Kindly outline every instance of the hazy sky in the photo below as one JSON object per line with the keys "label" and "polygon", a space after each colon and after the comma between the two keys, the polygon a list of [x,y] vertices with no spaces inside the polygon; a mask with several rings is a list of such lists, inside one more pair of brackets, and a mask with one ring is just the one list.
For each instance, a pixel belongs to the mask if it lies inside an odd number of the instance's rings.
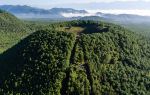
{"label": "hazy sky", "polygon": [[91,9],[89,10],[98,9],[150,9],[150,0],[0,0],[0,5],[30,5],[30,6],[42,8],[49,9],[53,7],[69,7],[79,9]]}

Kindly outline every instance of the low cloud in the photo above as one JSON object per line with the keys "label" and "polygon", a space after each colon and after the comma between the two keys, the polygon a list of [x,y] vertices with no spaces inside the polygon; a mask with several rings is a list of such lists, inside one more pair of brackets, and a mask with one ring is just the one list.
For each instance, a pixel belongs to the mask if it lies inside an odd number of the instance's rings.
{"label": "low cloud", "polygon": [[94,13],[99,12],[105,13],[116,14],[130,14],[144,16],[150,16],[150,10],[141,10],[137,9],[131,10],[124,10],[114,9],[111,9],[107,10],[86,10],[90,13]]}
{"label": "low cloud", "polygon": [[85,14],[81,13],[61,13],[62,16],[70,18],[68,17],[77,17],[81,16],[79,17],[90,16],[96,16],[96,13],[99,12],[110,14],[116,14],[114,15],[125,14],[139,15],[142,16],[150,16],[150,10],[137,10],[139,9],[131,10],[124,10],[114,9],[111,9],[107,10],[86,10],[89,12]]}
{"label": "low cloud", "polygon": [[90,16],[94,16],[96,14],[94,13],[85,13],[87,14],[83,13],[61,13],[62,16],[70,18],[68,17],[78,17],[81,16],[79,17]]}

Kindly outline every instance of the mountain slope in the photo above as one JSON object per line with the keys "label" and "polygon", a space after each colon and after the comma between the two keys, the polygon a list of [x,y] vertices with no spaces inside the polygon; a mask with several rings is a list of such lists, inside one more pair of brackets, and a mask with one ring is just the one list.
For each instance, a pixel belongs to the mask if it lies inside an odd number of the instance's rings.
{"label": "mountain slope", "polygon": [[15,5],[17,6],[9,5],[1,5],[0,8],[14,14],[26,14],[30,13],[37,14],[53,14],[68,13],[87,13],[87,11],[83,10],[77,10],[70,8],[53,8],[48,10],[37,8],[32,7],[24,5],[25,6]]}
{"label": "mountain slope", "polygon": [[40,13],[43,14],[41,13],[45,14],[44,13],[48,14],[49,12],[43,9],[34,8],[24,5],[25,6],[15,5],[17,6],[9,5],[1,5],[0,8],[14,14],[18,14],[25,13],[23,14],[31,13],[35,13],[35,14]]}
{"label": "mountain slope", "polygon": [[53,8],[48,11],[53,14],[67,13],[85,13],[83,14],[88,13],[87,11],[83,10],[77,10],[70,8]]}
{"label": "mountain slope", "polygon": [[[5,77],[1,77],[1,79],[4,79],[2,84],[1,87],[0,93],[4,93],[9,94],[13,93],[14,94],[20,93],[21,94],[43,94],[43,93],[47,94],[51,94],[53,93],[58,94],[60,93],[61,83],[62,80],[65,76],[64,70],[69,66],[69,57],[71,53],[70,52],[73,46],[74,40],[75,38],[73,34],[61,32],[49,31],[39,31],[37,32],[32,34],[23,40],[18,44],[3,54],[0,59],[1,71],[2,69],[1,75],[5,75]],[[12,88],[13,92],[9,92]],[[8,70],[8,67],[12,67],[10,68]],[[9,79],[11,78],[12,80]],[[13,84],[15,85],[10,85]]]}
{"label": "mountain slope", "polygon": [[16,44],[19,40],[23,38],[27,35],[28,35],[28,34],[30,30],[23,21],[20,20],[13,15],[9,13],[5,12],[7,11],[0,10],[0,53],[1,53],[12,46]]}
{"label": "mountain slope", "polygon": [[26,28],[24,23],[15,17],[15,16],[4,11],[1,11],[0,14],[0,28],[1,30],[0,31],[4,31],[15,32],[22,32],[26,31]]}
{"label": "mountain slope", "polygon": [[0,75],[1,73],[0,91],[1,93],[10,94],[42,94],[81,95],[106,95],[104,94],[113,95],[122,95],[126,94],[141,95],[148,95],[150,92],[150,51],[150,42],[146,39],[137,35],[134,33],[119,26],[107,23],[102,22],[84,21],[74,21],[70,22],[55,23],[51,25],[52,30],[46,30],[38,31],[32,34],[23,40],[18,44],[2,54],[0,57]]}

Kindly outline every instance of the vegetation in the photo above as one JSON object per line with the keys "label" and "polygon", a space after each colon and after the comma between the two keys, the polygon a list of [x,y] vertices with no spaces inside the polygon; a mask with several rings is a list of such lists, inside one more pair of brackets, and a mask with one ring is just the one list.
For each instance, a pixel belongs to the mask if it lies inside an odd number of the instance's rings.
{"label": "vegetation", "polygon": [[5,31],[9,32],[7,31],[16,32],[21,32],[22,30],[22,32],[26,31],[27,28],[25,26],[22,21],[19,20],[14,16],[6,12],[2,12],[1,10],[0,15],[0,27],[1,31]]}
{"label": "vegetation", "polygon": [[12,47],[14,45],[20,41],[20,39],[22,39],[28,35],[30,33],[24,32],[6,32],[2,31],[4,32],[0,31],[0,53],[1,53]]}
{"label": "vegetation", "polygon": [[14,16],[2,10],[0,10],[0,53],[1,53],[10,48],[14,45],[18,43],[19,41],[27,36],[32,33],[38,30],[45,29],[49,29],[48,24],[42,23],[43,24],[31,22],[22,21],[18,19]]}
{"label": "vegetation", "polygon": [[103,94],[113,94],[128,95],[126,94],[143,95],[148,94],[150,90],[149,89],[150,77],[146,76],[150,70],[150,65],[149,55],[150,55],[149,51],[150,47],[149,46],[149,42],[144,40],[138,39],[141,37],[138,37],[138,38],[131,33],[128,34],[128,32],[124,30],[121,31],[121,28],[117,33],[117,29],[113,29],[116,30],[111,32],[98,34],[88,35],[83,35],[82,37],[82,41],[84,45],[84,51],[86,56],[87,62],[89,66],[91,74],[92,85],[94,94],[98,95]]}
{"label": "vegetation", "polygon": [[[13,95],[34,95],[38,94],[43,95],[105,95],[150,95],[150,41],[147,39],[117,25],[102,22],[86,21],[59,22],[51,24],[42,24],[31,22],[21,22],[20,27],[15,27],[12,25],[16,25],[19,20],[16,21],[11,24],[11,20],[3,20],[1,16],[0,17],[5,23],[8,23],[3,27],[1,23],[0,40],[1,40],[0,45],[1,54],[0,57],[0,94]],[[11,27],[13,26],[14,31],[11,32]],[[25,28],[25,31],[21,30]]]}
{"label": "vegetation", "polygon": [[10,49],[13,45],[17,44],[18,41],[21,41],[19,40],[25,37],[29,34],[29,30],[23,22],[24,21],[21,21],[14,16],[2,10],[0,10],[0,53],[1,53],[8,49],[9,47]]}
{"label": "vegetation", "polygon": [[[60,94],[61,84],[62,80],[65,76],[64,70],[69,66],[69,61],[71,53],[71,49],[72,49],[74,43],[75,35],[68,33],[52,31],[39,31],[37,32],[32,34],[23,40],[15,46],[9,50],[3,53],[1,57],[1,75],[6,75],[0,79],[2,79],[1,89],[1,93],[12,94],[19,94],[17,93],[24,94],[41,94],[45,93],[50,94]],[[9,69],[8,71],[8,67],[12,67]]]}
{"label": "vegetation", "polygon": [[150,38],[150,30],[149,26],[150,28],[150,23],[146,22],[148,23],[126,23],[120,24],[123,26],[135,32],[136,33],[137,33],[148,38]]}

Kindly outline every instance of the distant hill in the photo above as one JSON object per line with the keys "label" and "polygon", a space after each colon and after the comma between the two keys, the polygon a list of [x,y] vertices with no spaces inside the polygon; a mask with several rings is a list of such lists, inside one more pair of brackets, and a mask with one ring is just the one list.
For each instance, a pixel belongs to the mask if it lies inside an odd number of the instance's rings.
{"label": "distant hill", "polygon": [[51,24],[52,30],[41,30],[34,33],[30,35],[8,50],[0,55],[0,92],[7,95],[14,94],[28,95],[32,94],[37,95],[37,94],[60,95],[128,95],[149,95],[150,91],[150,41],[141,36],[137,35],[134,33],[117,25],[101,22],[87,21],[83,21],[79,21],[63,22],[59,23]]}
{"label": "distant hill", "polygon": [[11,32],[9,31],[13,32],[17,32],[17,31],[21,32],[22,30],[22,32],[26,31],[26,27],[24,23],[13,15],[5,11],[1,10],[0,11],[0,31],[7,31]]}
{"label": "distant hill", "polygon": [[82,13],[80,14],[84,13],[82,14],[89,13],[87,11],[83,10],[77,10],[70,8],[53,8],[48,11],[53,14],[67,13]]}
{"label": "distant hill", "polygon": [[32,7],[24,5],[25,6],[15,5],[17,6],[11,5],[1,5],[0,8],[1,9],[5,10],[11,13],[20,18],[62,18],[64,17],[60,14],[65,13],[79,13],[83,14],[88,12],[84,10],[77,10],[70,8],[53,8],[48,10],[37,8]]}
{"label": "distant hill", "polygon": [[116,15],[112,14],[102,14],[104,15],[100,14],[101,15],[97,14],[97,16],[100,16],[106,18],[104,19],[109,19],[110,20],[119,22],[124,23],[137,23],[150,22],[150,17],[148,16],[141,16],[137,15],[123,14]]}
{"label": "distant hill", "polygon": [[105,18],[97,16],[84,16],[86,17],[82,17],[78,20],[89,20],[96,21],[100,21],[105,20]]}
{"label": "distant hill", "polygon": [[30,13],[35,13],[35,14],[40,13],[43,14],[41,13],[45,14],[48,14],[49,12],[43,9],[34,8],[29,6],[23,5],[25,6],[15,5],[17,6],[11,5],[1,5],[0,8],[14,14],[20,14],[25,13],[23,14]]}
{"label": "distant hill", "polygon": [[[56,20],[61,20],[65,21],[66,19],[66,21],[71,20],[75,20],[79,19],[78,20],[83,17],[86,17],[88,14],[88,19],[90,14],[90,13],[85,10],[77,10],[70,8],[58,8],[46,9],[42,9],[28,6],[24,5],[25,6],[17,5],[0,5],[0,9],[2,9],[13,14],[14,15],[22,19],[26,19],[31,20],[39,19]],[[129,22],[132,23],[149,23],[150,21],[150,17],[148,16],[143,16],[127,14],[121,14],[117,15],[113,14],[98,12],[96,13],[91,15],[92,19],[95,16],[102,17],[100,18],[104,18],[108,21],[118,22],[122,24],[129,23]],[[71,17],[72,16],[74,17]]]}

